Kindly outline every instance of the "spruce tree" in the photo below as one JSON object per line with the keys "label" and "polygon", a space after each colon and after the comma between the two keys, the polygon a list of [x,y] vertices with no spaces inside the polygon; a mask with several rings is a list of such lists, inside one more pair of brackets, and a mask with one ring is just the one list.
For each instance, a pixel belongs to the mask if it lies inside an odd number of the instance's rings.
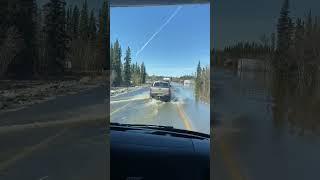
{"label": "spruce tree", "polygon": [[197,100],[200,92],[201,80],[201,71],[202,71],[200,62],[199,60],[196,73],[195,86],[195,92],[196,98]]}
{"label": "spruce tree", "polygon": [[110,45],[108,41],[109,35],[109,30],[108,28],[110,23],[109,12],[109,8],[108,4],[106,0],[104,0],[103,3],[102,8],[99,13],[99,27],[97,40],[98,44],[99,54],[98,60],[100,64],[106,68],[110,68],[108,66],[109,63],[110,65],[110,55],[108,51]]}
{"label": "spruce tree", "polygon": [[87,0],[85,0],[83,4],[83,6],[81,10],[80,17],[80,23],[79,28],[81,37],[85,40],[89,39],[88,38],[89,32],[89,20],[88,9]]}
{"label": "spruce tree", "polygon": [[140,75],[140,79],[142,84],[146,82],[146,69],[144,63],[145,62],[142,62],[141,66],[140,70],[141,69]]}
{"label": "spruce tree", "polygon": [[299,46],[301,45],[304,38],[304,28],[302,22],[302,21],[299,17],[296,21],[295,34],[295,48],[297,51],[300,47]]}
{"label": "spruce tree", "polygon": [[131,77],[131,71],[130,67],[131,61],[131,51],[129,47],[128,48],[126,52],[126,55],[124,59],[125,63],[124,61],[124,81],[125,85],[128,85],[126,86],[130,85]]}
{"label": "spruce tree", "polygon": [[24,79],[32,77],[34,73],[34,62],[38,59],[36,34],[37,28],[36,19],[37,11],[36,0],[30,0],[28,1],[21,1],[13,2],[9,1],[7,5],[8,7],[12,8],[10,13],[7,17],[7,21],[9,26],[15,26],[18,31],[17,33],[20,35],[23,40],[23,45],[20,50],[18,54],[16,55],[15,60],[10,66],[8,70],[13,75],[17,78],[22,78]]}
{"label": "spruce tree", "polygon": [[68,34],[71,34],[72,32],[72,7],[70,6],[67,10],[66,22],[66,26]]}
{"label": "spruce tree", "polygon": [[11,15],[13,15],[10,5],[10,1],[13,1],[11,0],[1,0],[0,3],[0,45],[2,45],[4,39],[6,39],[7,30],[8,30],[10,25],[14,22],[12,18],[13,16]]}
{"label": "spruce tree", "polygon": [[282,66],[283,67],[288,65],[287,63],[289,54],[289,50],[291,45],[292,35],[292,28],[293,26],[291,18],[289,16],[290,11],[289,10],[289,0],[284,0],[280,13],[280,16],[278,20],[277,29],[277,43],[278,59],[280,62],[280,66]]}
{"label": "spruce tree", "polygon": [[303,57],[305,62],[309,62],[314,60],[315,59],[314,48],[312,43],[314,34],[313,31],[313,21],[312,14],[311,10],[310,10],[306,18],[305,29],[305,35],[304,40],[305,38],[306,43],[304,43],[304,55]]}
{"label": "spruce tree", "polygon": [[118,40],[116,40],[116,42],[114,44],[113,51],[114,49],[113,54],[113,56],[114,58],[112,63],[113,69],[115,72],[116,77],[115,78],[115,85],[118,86],[122,84],[122,74],[121,65],[122,67],[121,58],[121,48]]}
{"label": "spruce tree", "polygon": [[114,60],[114,51],[113,44],[111,44],[110,49],[110,64],[111,70],[114,70],[113,64]]}
{"label": "spruce tree", "polygon": [[67,35],[65,25],[66,25],[65,16],[65,4],[66,4],[64,0],[50,0],[45,6],[46,11],[45,21],[45,25],[44,29],[46,34],[46,46],[48,53],[49,69],[49,73],[53,75],[60,75],[60,73],[64,71],[64,66],[66,54],[68,49],[67,45],[69,39]]}
{"label": "spruce tree", "polygon": [[96,19],[94,15],[94,11],[92,10],[91,10],[89,22],[89,35],[91,40],[97,39],[96,38],[97,29],[96,24]]}
{"label": "spruce tree", "polygon": [[78,38],[79,36],[79,25],[80,13],[78,8],[77,5],[75,5],[72,12],[72,18],[71,18],[72,20],[71,25],[72,23],[71,27],[72,25],[72,35],[74,38]]}

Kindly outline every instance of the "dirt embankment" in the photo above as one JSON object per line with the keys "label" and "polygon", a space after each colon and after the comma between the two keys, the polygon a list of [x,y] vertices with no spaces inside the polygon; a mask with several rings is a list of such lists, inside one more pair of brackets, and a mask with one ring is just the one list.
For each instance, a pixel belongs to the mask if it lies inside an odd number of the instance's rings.
{"label": "dirt embankment", "polygon": [[14,110],[22,108],[26,106],[45,101],[52,99],[56,97],[65,95],[74,94],[100,86],[105,86],[106,84],[105,78],[101,76],[97,77],[91,77],[87,76],[77,80],[31,80],[18,81],[12,80],[0,80],[0,112]]}

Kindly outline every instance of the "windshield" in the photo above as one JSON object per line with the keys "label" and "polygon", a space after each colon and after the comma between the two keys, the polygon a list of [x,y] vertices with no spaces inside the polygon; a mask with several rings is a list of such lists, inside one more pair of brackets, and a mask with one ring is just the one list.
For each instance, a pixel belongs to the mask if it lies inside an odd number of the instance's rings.
{"label": "windshield", "polygon": [[[210,75],[210,20],[210,11],[209,4],[196,4],[192,5],[185,5],[130,7],[123,7],[111,8],[110,43],[111,72],[110,91],[110,122],[115,123],[137,125],[145,125],[168,126],[175,128],[209,134],[210,130]],[[185,28],[190,26],[190,17],[195,28]],[[192,37],[197,37],[196,40]]]}

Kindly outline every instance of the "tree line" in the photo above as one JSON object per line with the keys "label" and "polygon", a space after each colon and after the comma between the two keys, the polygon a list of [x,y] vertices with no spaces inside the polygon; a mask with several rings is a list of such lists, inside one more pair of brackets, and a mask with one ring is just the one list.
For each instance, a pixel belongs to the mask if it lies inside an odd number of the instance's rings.
{"label": "tree line", "polygon": [[[299,131],[299,134],[303,135],[307,129],[313,132],[319,131],[317,127],[318,122],[313,118],[317,116],[320,102],[318,96],[320,80],[320,21],[319,17],[312,14],[311,10],[306,13],[304,17],[292,18],[290,11],[290,5],[289,0],[284,0],[280,13],[277,26],[277,47],[272,60],[272,66],[274,71],[273,75],[271,91],[272,95],[275,99],[276,106],[273,107],[273,117],[278,126],[283,127],[286,119],[292,128],[292,131]],[[291,109],[291,111],[287,113],[287,109]]]}
{"label": "tree line", "polygon": [[[211,61],[214,65],[223,66],[227,59],[231,59],[232,60],[242,58],[248,58],[266,60],[270,60],[272,57],[276,48],[276,44],[275,33],[271,33],[270,37],[266,36],[265,34],[261,36],[259,41],[244,41],[236,42],[235,44],[229,45],[224,47],[223,50],[213,49],[211,52]],[[234,65],[237,62],[233,62]]]}
{"label": "tree line", "polygon": [[[267,55],[271,54],[275,49],[275,35],[276,34],[272,33],[270,39],[266,35],[262,35],[260,39],[260,42],[250,41],[252,42],[246,41],[237,42],[235,45],[226,46],[224,49],[224,52],[226,56],[232,58],[236,57],[257,58],[265,57]],[[272,39],[271,41],[269,40]]]}
{"label": "tree line", "polygon": [[111,43],[110,50],[110,60],[111,66],[110,64],[112,74],[111,77],[111,85],[114,86],[121,86],[140,85],[146,83],[146,78],[147,76],[146,67],[143,61],[140,66],[137,62],[133,63],[132,64],[131,51],[130,47],[127,48],[125,55],[123,59],[123,64],[122,61],[122,50],[120,44],[118,40],[117,40],[113,43]]}
{"label": "tree line", "polygon": [[197,100],[199,99],[206,102],[210,102],[210,68],[208,67],[201,67],[200,61],[199,60],[197,67],[195,81],[195,96]]}
{"label": "tree line", "polygon": [[67,5],[65,0],[50,0],[40,8],[35,0],[6,0],[0,2],[0,17],[3,21],[0,22],[0,60],[0,77],[19,78],[31,78],[51,76],[62,76],[69,72],[76,73],[82,73],[101,72],[102,68],[106,68],[108,60],[108,54],[109,45],[108,41],[109,31],[109,8],[107,0],[104,0],[99,10],[89,9],[86,0],[83,3],[80,8],[76,5]]}
{"label": "tree line", "polygon": [[[243,45],[238,45],[230,46],[222,50],[215,49],[211,52],[214,59],[211,59],[214,64],[223,65],[224,60],[231,54],[236,58],[247,57],[260,58],[270,62],[271,68],[271,73],[266,74],[271,77],[268,79],[268,87],[276,105],[272,107],[272,112],[274,125],[280,128],[287,127],[286,124],[289,123],[289,129],[293,132],[298,131],[302,136],[308,130],[315,132],[320,132],[317,127],[319,123],[315,119],[319,113],[319,106],[320,102],[318,96],[320,80],[320,17],[314,15],[310,10],[302,17],[293,18],[291,15],[289,0],[284,0],[282,6],[275,31],[267,40],[268,47],[265,48],[265,51],[262,51],[263,44],[261,41],[259,46],[244,47]],[[256,51],[260,53],[255,54]]]}
{"label": "tree line", "polygon": [[299,72],[304,73],[308,71],[311,72],[315,71],[320,65],[320,20],[318,16],[313,16],[311,10],[307,14],[304,18],[297,18],[295,19],[290,16],[290,11],[289,0],[284,0],[277,26],[277,46],[274,57],[272,63],[274,68],[282,72],[290,72],[295,71]]}
{"label": "tree line", "polygon": [[222,65],[225,60],[229,58],[254,58],[266,60],[269,60],[273,70],[276,71],[289,73],[292,72],[297,72],[301,74],[317,71],[320,64],[320,17],[312,15],[311,9],[304,17],[293,18],[290,14],[290,4],[289,0],[284,0],[277,23],[277,30],[269,35],[264,35],[260,37],[260,42],[248,41],[237,42],[236,44],[227,46],[222,50],[213,50],[212,54],[215,59],[212,60],[214,64]]}

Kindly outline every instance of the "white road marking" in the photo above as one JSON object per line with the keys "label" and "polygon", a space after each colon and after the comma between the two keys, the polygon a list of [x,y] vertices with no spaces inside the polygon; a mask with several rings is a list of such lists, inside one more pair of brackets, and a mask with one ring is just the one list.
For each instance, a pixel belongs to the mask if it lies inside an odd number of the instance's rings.
{"label": "white road marking", "polygon": [[0,134],[3,133],[9,133],[27,130],[30,129],[42,128],[55,127],[62,126],[64,127],[68,125],[73,125],[81,123],[96,122],[105,121],[105,118],[86,118],[88,119],[82,118],[72,118],[69,120],[61,120],[45,122],[34,122],[26,124],[21,124],[5,126],[1,126],[0,129]]}
{"label": "white road marking", "polygon": [[120,103],[123,102],[131,102],[132,101],[145,100],[150,98],[146,96],[144,97],[139,97],[130,99],[118,100],[110,101],[110,104]]}
{"label": "white road marking", "polygon": [[110,117],[111,116],[119,111],[123,109],[132,103],[130,102],[125,105],[117,109],[110,113]]}
{"label": "white road marking", "polygon": [[5,161],[0,163],[0,171],[6,170],[8,167],[14,164],[18,161],[30,155],[35,151],[45,147],[49,145],[52,141],[63,135],[67,130],[68,129],[64,128],[56,134],[47,138],[43,140],[39,143],[23,149],[21,152],[16,154],[11,158]]}

